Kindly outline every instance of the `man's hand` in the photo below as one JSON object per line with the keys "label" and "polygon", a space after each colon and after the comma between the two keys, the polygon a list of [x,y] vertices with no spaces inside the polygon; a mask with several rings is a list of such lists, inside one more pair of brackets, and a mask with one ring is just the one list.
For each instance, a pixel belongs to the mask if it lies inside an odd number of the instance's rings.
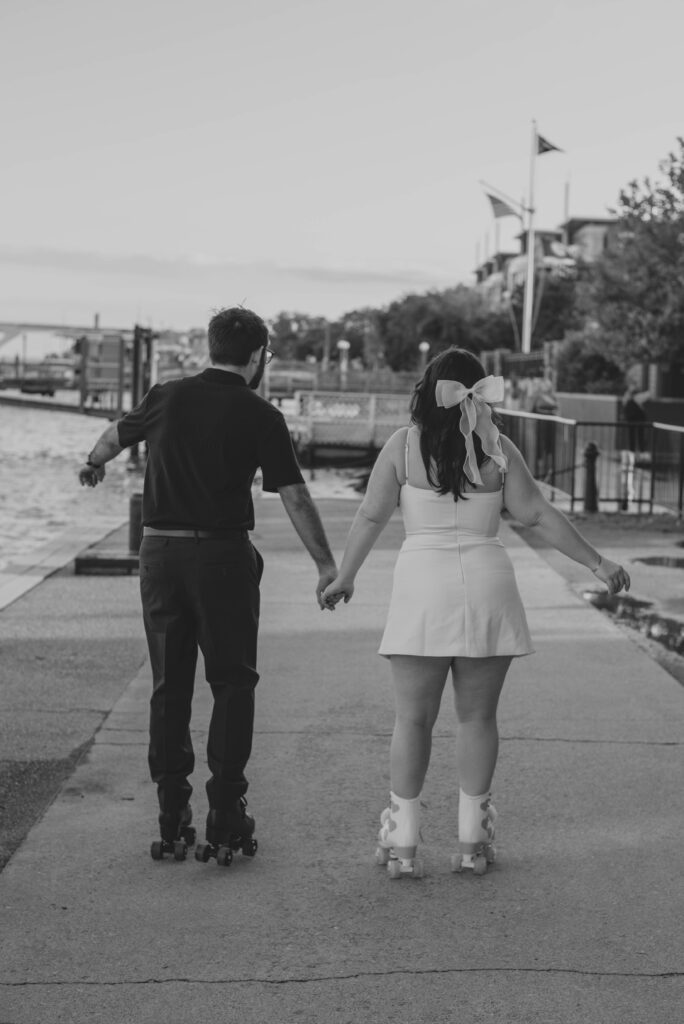
{"label": "man's hand", "polygon": [[82,486],[96,487],[99,482],[102,482],[105,476],[105,469],[103,465],[98,466],[94,466],[87,464],[83,464],[80,469],[78,475],[79,480]]}
{"label": "man's hand", "polygon": [[317,509],[305,484],[301,483],[279,488],[280,496],[286,511],[298,535],[318,568],[319,578],[316,590],[316,596],[320,610],[331,606],[322,600],[322,592],[337,575],[337,568]]}
{"label": "man's hand", "polygon": [[339,576],[335,576],[319,599],[323,601],[322,607],[326,607],[333,611],[339,601],[343,599],[346,604],[351,600],[354,592],[354,582],[349,580],[344,580]]}
{"label": "man's hand", "polygon": [[316,597],[321,610],[327,609],[334,610],[334,604],[332,605],[323,598],[323,592],[337,576],[337,565],[333,564],[324,570],[320,570],[319,578],[316,588]]}

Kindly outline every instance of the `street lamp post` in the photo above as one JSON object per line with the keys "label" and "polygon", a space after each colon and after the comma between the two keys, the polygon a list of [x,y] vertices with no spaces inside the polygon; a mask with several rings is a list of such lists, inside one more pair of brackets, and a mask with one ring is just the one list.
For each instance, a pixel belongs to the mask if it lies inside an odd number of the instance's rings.
{"label": "street lamp post", "polygon": [[346,390],[347,384],[347,379],[349,360],[349,355],[350,343],[344,339],[340,339],[337,343],[337,347],[339,356],[340,386],[342,390]]}
{"label": "street lamp post", "polygon": [[321,370],[324,374],[328,372],[330,361],[330,354],[331,332],[330,324],[326,319],[324,322],[324,329],[323,350],[321,364]]}
{"label": "street lamp post", "polygon": [[428,354],[430,349],[430,344],[424,340],[419,343],[420,361],[420,373],[423,374],[426,367]]}

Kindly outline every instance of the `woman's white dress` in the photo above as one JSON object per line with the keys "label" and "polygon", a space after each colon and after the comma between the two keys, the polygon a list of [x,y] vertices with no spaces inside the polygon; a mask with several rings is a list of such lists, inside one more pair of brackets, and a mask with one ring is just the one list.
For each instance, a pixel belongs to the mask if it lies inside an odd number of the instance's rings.
{"label": "woman's white dress", "polygon": [[400,504],[406,535],[395,566],[389,612],[379,651],[382,656],[399,655],[486,657],[496,655],[522,656],[534,652],[511,561],[498,535],[503,492],[468,491],[465,499],[454,500],[452,494],[440,495],[436,491],[408,484],[408,439],[413,430],[407,436],[407,481],[400,489]]}

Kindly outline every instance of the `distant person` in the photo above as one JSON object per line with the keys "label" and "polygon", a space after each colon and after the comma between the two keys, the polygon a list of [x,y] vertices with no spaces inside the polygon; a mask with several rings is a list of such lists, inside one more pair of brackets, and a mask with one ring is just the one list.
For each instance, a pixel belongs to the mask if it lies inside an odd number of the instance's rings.
{"label": "distant person", "polygon": [[[553,485],[555,482],[553,476],[556,424],[554,420],[542,419],[537,422],[537,442],[536,473],[537,477]],[[549,417],[558,416],[558,403],[551,380],[547,376],[533,380],[531,411],[540,416]]]}
{"label": "distant person", "polygon": [[534,379],[532,390],[531,412],[542,415],[556,415],[558,412],[558,403],[551,380],[546,377]]}
{"label": "distant person", "polygon": [[602,558],[556,507],[545,500],[515,445],[493,424],[491,404],[504,400],[504,378],[487,376],[479,360],[469,352],[452,347],[433,359],[415,388],[411,404],[412,426],[394,432],[375,463],[364,499],[352,524],[339,574],[322,595],[331,604],[352,598],[356,575],[399,502],[407,535],[397,560],[387,621],[379,652],[390,660],[397,714],[390,749],[390,798],[382,814],[377,857],[395,877],[423,873],[416,855],[419,838],[421,793],[430,758],[432,734],[448,672],[452,675],[458,724],[456,757],[460,788],[458,820],[459,850],[452,860],[453,869],[483,873],[494,856],[494,812],[490,790],[498,754],[497,705],[511,659],[534,652],[511,561],[497,534],[502,506],[546,542],[590,569],[614,594],[631,583],[621,565]]}
{"label": "distant person", "polygon": [[522,391],[517,377],[513,373],[505,383],[504,406],[509,409],[514,410],[520,410],[522,401]]}
{"label": "distant person", "polygon": [[158,792],[161,841],[152,845],[153,858],[171,852],[183,858],[185,839],[192,841],[190,798],[194,756],[189,729],[195,670],[199,646],[214,699],[207,748],[210,776],[206,787],[209,804],[205,846],[197,847],[198,860],[213,856],[229,864],[233,848],[255,853],[254,818],[245,812],[248,783],[244,773],[252,749],[261,574],[264,560],[249,539],[255,524],[251,487],[257,468],[262,467],[264,491],[278,492],[296,530],[319,570],[316,594],[322,608],[321,593],[337,571],[317,510],[302,477],[283,414],[255,393],[269,358],[268,331],[262,319],[249,309],[231,308],[218,311],[208,325],[210,365],[203,373],[152,387],[140,404],[102,434],[79,473],[80,483],[95,487],[105,476],[104,464],[129,446],[145,442],[148,450],[142,508],[143,536],[140,551],[140,588],[153,680],[150,723],[149,767]]}
{"label": "distant person", "polygon": [[642,404],[649,394],[648,390],[640,393],[636,387],[631,384],[625,393],[622,403],[623,418],[628,422],[628,449],[635,454],[645,450],[645,429],[643,424],[648,420]]}

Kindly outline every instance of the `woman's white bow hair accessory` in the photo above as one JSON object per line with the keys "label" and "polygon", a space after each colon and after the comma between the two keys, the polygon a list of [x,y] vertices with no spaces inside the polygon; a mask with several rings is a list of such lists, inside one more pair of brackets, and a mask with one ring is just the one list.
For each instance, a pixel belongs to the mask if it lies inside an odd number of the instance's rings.
{"label": "woman's white bow hair accessory", "polygon": [[505,394],[504,377],[490,375],[479,380],[470,388],[454,380],[437,380],[435,395],[437,405],[446,408],[461,405],[460,429],[465,439],[466,455],[464,462],[464,473],[473,485],[481,487],[482,481],[476,459],[473,438],[473,432],[479,436],[484,454],[492,459],[498,466],[501,473],[505,473],[508,467],[507,459],[502,450],[499,432],[492,420],[490,403],[502,402]]}

